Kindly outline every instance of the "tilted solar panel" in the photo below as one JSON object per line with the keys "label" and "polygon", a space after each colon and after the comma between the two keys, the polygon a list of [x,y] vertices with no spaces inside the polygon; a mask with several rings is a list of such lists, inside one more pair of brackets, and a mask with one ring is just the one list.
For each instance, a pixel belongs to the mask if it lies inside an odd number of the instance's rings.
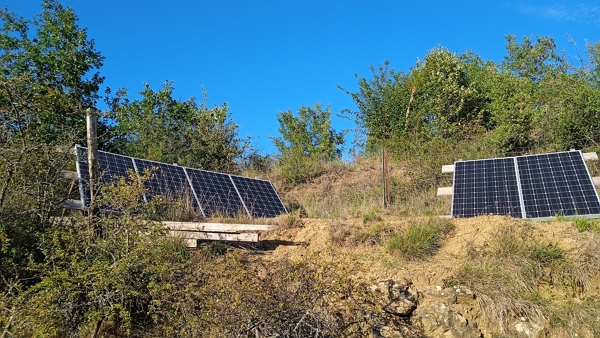
{"label": "tilted solar panel", "polygon": [[577,216],[600,217],[600,200],[580,150],[565,152],[481,160],[455,162],[452,217],[469,217],[488,214],[496,214],[533,219],[548,219],[558,216]]}
{"label": "tilted solar panel", "polygon": [[471,217],[488,214],[501,215],[509,215],[515,217],[521,217],[521,210],[514,158],[491,159],[468,161],[460,161],[455,163],[454,186],[452,205],[452,217]]}
{"label": "tilted solar panel", "polygon": [[[110,182],[115,177],[128,177],[127,171],[131,170],[137,178],[147,170],[152,170],[152,177],[144,183],[149,192],[143,198],[145,202],[160,194],[167,200],[188,203],[205,217],[220,215],[231,217],[242,215],[248,215],[252,217],[274,217],[287,212],[271,183],[267,181],[242,177],[150,161],[99,151],[99,160],[100,182],[105,184]],[[77,169],[80,179],[80,193],[86,209],[90,206],[89,179],[89,167],[87,161],[87,149],[76,145],[77,163]]]}
{"label": "tilted solar panel", "polygon": [[143,176],[143,172],[150,171],[152,174],[151,178],[143,182],[148,190],[147,197],[149,199],[159,195],[163,197],[166,201],[175,202],[181,202],[191,206],[195,210],[199,207],[192,190],[183,167],[175,165],[170,165],[162,163],[139,159],[134,159],[135,164],[139,174]]}
{"label": "tilted solar panel", "polygon": [[564,152],[525,156],[518,156],[517,160],[526,218],[547,218],[559,215],[565,216],[588,215],[600,215],[600,202],[582,155],[579,151]]}
{"label": "tilted solar panel", "polygon": [[[127,172],[129,170],[135,174],[135,167],[131,157],[124,156],[107,152],[99,151],[98,153],[99,179],[101,184],[106,184],[112,181],[114,177],[119,177],[130,178]],[[89,183],[89,166],[87,160],[87,149],[76,145],[77,169],[80,179],[80,192],[85,209],[90,206],[90,195],[88,181]]]}
{"label": "tilted solar panel", "polygon": [[271,183],[268,181],[231,175],[231,178],[235,185],[247,209],[253,217],[273,217],[287,212],[282,202]]}
{"label": "tilted solar panel", "polygon": [[229,175],[225,174],[195,169],[191,169],[187,168],[186,170],[203,211],[206,217],[210,217],[216,215],[222,215],[232,217],[240,215],[247,215],[247,212],[231,180]]}

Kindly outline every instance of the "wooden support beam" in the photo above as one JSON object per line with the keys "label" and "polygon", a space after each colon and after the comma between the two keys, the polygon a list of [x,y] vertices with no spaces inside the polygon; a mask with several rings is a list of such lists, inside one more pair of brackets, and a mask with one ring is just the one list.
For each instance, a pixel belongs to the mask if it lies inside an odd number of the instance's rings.
{"label": "wooden support beam", "polygon": [[69,200],[71,199],[67,200],[63,203],[63,206],[70,209],[83,210],[84,210],[83,204],[81,200]]}
{"label": "wooden support beam", "polygon": [[162,224],[169,228],[170,230],[189,231],[197,231],[220,232],[227,232],[250,231],[257,231],[274,230],[279,227],[275,225],[243,224],[237,224],[215,223],[182,222],[163,221]]}
{"label": "wooden support beam", "polygon": [[440,187],[437,192],[437,196],[444,196],[453,195],[453,187]]}
{"label": "wooden support beam", "polygon": [[174,237],[178,237],[187,239],[208,240],[234,241],[245,242],[259,242],[259,233],[227,233],[207,232],[185,231],[170,231],[170,235]]}
{"label": "wooden support beam", "polygon": [[56,146],[56,151],[60,153],[66,153],[71,155],[75,155],[76,154],[75,149],[74,147],[68,146]]}
{"label": "wooden support beam", "polygon": [[65,178],[70,179],[74,181],[78,181],[79,180],[79,176],[77,172],[75,171],[65,170],[61,170],[61,176]]}
{"label": "wooden support beam", "polygon": [[454,165],[443,165],[442,168],[442,173],[453,173],[454,171]]}
{"label": "wooden support beam", "polygon": [[183,240],[186,247],[191,248],[197,248],[198,246],[198,241],[199,240],[195,239],[184,238]]}

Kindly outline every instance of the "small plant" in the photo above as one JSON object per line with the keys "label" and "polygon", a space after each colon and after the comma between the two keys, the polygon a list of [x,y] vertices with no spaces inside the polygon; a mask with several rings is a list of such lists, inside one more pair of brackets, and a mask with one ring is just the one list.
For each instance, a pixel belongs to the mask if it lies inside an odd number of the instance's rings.
{"label": "small plant", "polygon": [[287,215],[285,215],[280,218],[279,225],[280,229],[289,229],[301,227],[303,223],[300,216],[300,211],[296,210],[298,211],[293,211]]}
{"label": "small plant", "polygon": [[357,233],[354,237],[355,242],[367,244],[371,245],[378,244],[386,237],[392,232],[392,228],[388,225],[383,222],[379,222]]}
{"label": "small plant", "polygon": [[587,218],[576,218],[574,221],[574,225],[576,229],[580,232],[590,231],[599,232],[600,232],[600,227],[597,222],[591,220]]}
{"label": "small plant", "polygon": [[431,218],[424,224],[411,224],[403,232],[393,235],[388,242],[388,251],[396,252],[402,257],[409,260],[423,260],[433,255],[440,247],[445,236],[454,229],[454,225],[448,220]]}
{"label": "small plant", "polygon": [[529,247],[529,254],[531,258],[541,263],[548,263],[560,260],[564,258],[564,251],[559,247],[557,243],[549,244],[546,245],[538,243],[535,243]]}
{"label": "small plant", "polygon": [[372,210],[368,212],[363,214],[363,221],[366,225],[366,223],[375,222],[379,222],[383,220],[381,216],[374,210]]}
{"label": "small plant", "polygon": [[442,287],[445,288],[452,288],[456,286],[458,286],[459,282],[458,281],[454,276],[451,276],[447,279],[443,279],[443,283]]}

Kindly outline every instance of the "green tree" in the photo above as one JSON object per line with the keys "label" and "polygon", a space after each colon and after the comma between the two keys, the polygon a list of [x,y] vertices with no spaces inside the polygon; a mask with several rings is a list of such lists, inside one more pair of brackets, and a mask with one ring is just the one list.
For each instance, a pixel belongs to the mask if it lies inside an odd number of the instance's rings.
{"label": "green tree", "polygon": [[324,111],[318,102],[313,107],[303,106],[299,109],[296,117],[291,110],[278,113],[277,119],[280,125],[279,132],[282,136],[272,139],[279,153],[279,160],[286,178],[295,183],[299,182],[315,174],[324,162],[341,158],[341,147],[344,142],[344,133],[335,131],[331,125],[331,111],[328,105]]}
{"label": "green tree", "polygon": [[554,39],[550,37],[536,37],[535,43],[527,37],[523,38],[521,45],[518,43],[515,35],[507,35],[506,38],[507,43],[506,48],[508,54],[504,59],[502,63],[502,69],[511,73],[521,78],[527,78],[538,84],[545,76],[553,76],[566,73],[568,68],[565,58],[558,53],[556,44]]}
{"label": "green tree", "polygon": [[[95,48],[94,40],[88,39],[86,29],[77,26],[78,19],[72,8],[64,8],[60,3],[54,0],[44,0],[42,4],[42,13],[30,20],[24,19],[6,9],[0,9],[0,21],[2,25],[0,32],[0,75],[7,79],[26,76],[30,78],[29,88],[40,95],[55,95],[54,100],[60,103],[39,112],[28,128],[37,128],[42,142],[54,141],[65,133],[77,133],[77,141],[81,142],[85,135],[85,122],[83,110],[94,107],[99,97],[98,90],[104,79],[97,71],[102,66],[104,58]],[[101,131],[107,128],[104,124],[100,124]]]}
{"label": "green tree", "polygon": [[374,150],[386,142],[390,142],[391,138],[397,135],[405,135],[408,128],[407,114],[403,114],[407,109],[411,97],[413,87],[407,83],[408,79],[404,73],[395,71],[389,68],[389,62],[385,61],[384,65],[380,65],[376,70],[374,66],[370,68],[373,78],[370,80],[356,76],[358,80],[359,89],[354,93],[340,86],[339,88],[351,96],[358,109],[354,111],[349,109],[343,111],[353,116],[358,127],[359,133],[358,137],[359,145]]}
{"label": "green tree", "polygon": [[237,162],[249,145],[247,141],[238,137],[238,126],[232,121],[226,104],[209,108],[204,104],[198,104],[194,98],[184,101],[178,101],[172,97],[174,88],[171,83],[165,82],[159,91],[153,91],[147,83],[144,90],[140,92],[142,100],[129,101],[126,97],[127,91],[122,89],[110,100],[111,116],[116,123],[113,134],[113,150],[121,154],[168,163],[172,163],[209,170],[232,172],[238,168]]}
{"label": "green tree", "polygon": [[470,71],[478,70],[480,76],[488,66],[472,55],[457,55],[444,48],[437,48],[428,52],[424,60],[417,63],[407,74],[390,69],[388,61],[377,69],[370,67],[374,79],[359,78],[359,90],[354,93],[341,88],[350,95],[357,106],[357,111],[345,110],[353,115],[359,127],[366,131],[367,140],[366,145],[369,150],[385,146],[398,146],[419,143],[437,138],[461,139],[484,130],[488,120],[487,102],[478,85],[472,78]]}

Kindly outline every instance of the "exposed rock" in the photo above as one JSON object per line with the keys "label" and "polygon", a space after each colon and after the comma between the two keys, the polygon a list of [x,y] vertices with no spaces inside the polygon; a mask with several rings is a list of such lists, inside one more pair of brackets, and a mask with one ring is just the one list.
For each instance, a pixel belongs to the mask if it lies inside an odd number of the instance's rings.
{"label": "exposed rock", "polygon": [[514,322],[513,326],[519,337],[530,337],[534,338],[539,336],[543,328],[534,322],[528,321],[525,317],[521,317],[519,321]]}
{"label": "exposed rock", "polygon": [[392,280],[387,280],[379,283],[371,287],[371,291],[382,293],[380,300],[383,310],[391,314],[404,317],[408,316],[416,309],[417,305],[418,293],[411,289],[412,284],[409,282],[396,282]]}
{"label": "exposed rock", "polygon": [[417,309],[412,314],[412,321],[415,326],[419,326],[430,337],[468,337],[478,338],[483,336],[481,331],[477,327],[472,324],[472,316],[465,313],[472,310],[473,301],[474,297],[472,292],[458,287],[442,289],[441,287],[426,287],[422,292]]}

